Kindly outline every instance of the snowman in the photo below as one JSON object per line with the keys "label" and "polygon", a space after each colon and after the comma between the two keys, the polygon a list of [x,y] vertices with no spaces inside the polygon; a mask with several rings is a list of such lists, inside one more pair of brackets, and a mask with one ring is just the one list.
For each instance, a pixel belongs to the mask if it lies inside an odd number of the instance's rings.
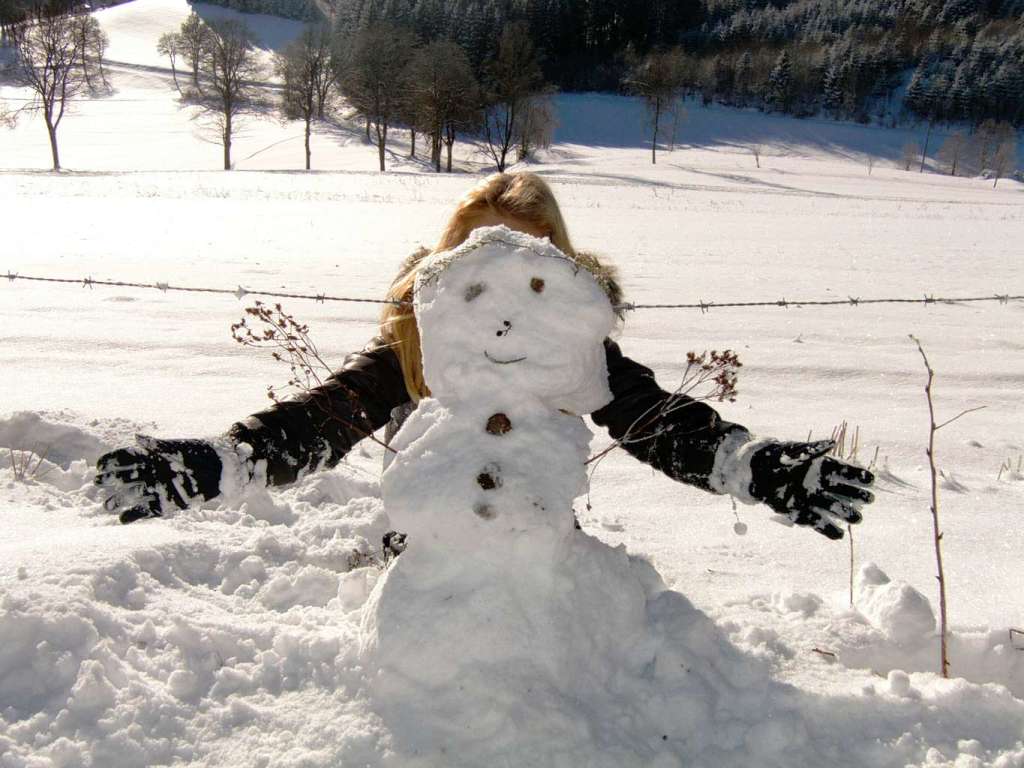
{"label": "snowman", "polygon": [[[423,399],[391,443],[398,452],[382,477],[382,498],[391,524],[408,535],[408,547],[377,583],[363,610],[360,652],[373,705],[393,734],[397,765],[502,765],[502,756],[517,755],[508,765],[639,765],[669,754],[659,765],[673,765],[663,713],[684,706],[750,674],[749,667],[727,643],[715,643],[715,627],[677,593],[668,593],[653,567],[574,528],[573,500],[585,491],[590,432],[581,417],[611,401],[603,342],[616,324],[605,276],[542,240],[501,227],[478,229],[455,250],[432,255],[417,279],[414,301],[430,398]],[[699,664],[692,650],[666,648],[664,637],[695,632],[715,662],[714,680],[680,673]]]}

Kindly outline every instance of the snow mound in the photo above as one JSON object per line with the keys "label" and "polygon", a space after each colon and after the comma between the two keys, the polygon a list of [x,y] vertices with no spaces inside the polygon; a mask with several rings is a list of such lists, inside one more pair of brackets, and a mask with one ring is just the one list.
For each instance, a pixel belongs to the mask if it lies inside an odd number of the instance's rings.
{"label": "snow mound", "polygon": [[96,419],[83,427],[77,414],[65,411],[55,412],[19,411],[0,419],[0,448],[18,451],[29,451],[67,469],[75,460],[83,460],[89,463],[95,463],[99,456],[135,432],[146,430],[145,425],[121,419],[102,422]]}
{"label": "snow mound", "polygon": [[[99,511],[90,489],[63,491],[44,477],[34,484],[16,482],[0,468],[0,763],[6,768],[189,766],[462,766],[487,756],[502,766],[510,742],[528,746],[516,763],[558,765],[777,767],[804,765],[897,768],[920,766],[1022,768],[1024,704],[1004,687],[943,679],[922,670],[934,668],[933,649],[922,644],[920,661],[865,622],[843,624],[810,592],[776,596],[764,603],[792,628],[787,635],[764,626],[768,612],[736,626],[742,652],[711,619],[677,592],[669,591],[649,563],[578,532],[561,555],[558,576],[547,585],[558,598],[557,609],[499,641],[528,661],[509,665],[498,691],[480,691],[473,676],[436,689],[439,719],[462,687],[472,702],[503,701],[517,707],[514,721],[498,722],[493,710],[479,710],[476,730],[459,730],[453,722],[443,751],[409,754],[418,732],[394,710],[380,709],[377,692],[388,685],[411,700],[401,680],[383,680],[366,667],[359,653],[361,613],[383,574],[374,549],[389,526],[374,484],[345,463],[282,492],[262,493],[163,519],[121,527]],[[773,679],[768,666],[782,656],[809,665],[790,637],[813,632],[817,621],[862,629],[862,646],[836,644],[843,663],[879,661],[908,661],[883,680],[855,673],[818,694]],[[954,674],[962,674],[970,640],[976,658],[997,659],[988,679],[1024,681],[1019,653],[994,634],[953,639]],[[564,651],[541,688],[520,689],[537,671],[535,650],[561,626]],[[410,616],[403,642],[413,644],[431,620],[443,626],[451,601]],[[80,455],[80,434],[69,428],[63,455]],[[522,591],[535,591],[537,575],[524,570],[517,580]],[[450,643],[460,644],[469,626],[448,624]],[[103,429],[84,419],[76,428],[103,441]],[[446,670],[426,668],[416,675],[441,679]],[[387,575],[399,578],[408,550]],[[478,608],[488,594],[467,597]],[[577,627],[558,617],[585,618]],[[40,415],[50,429],[62,421]]]}
{"label": "snow mound", "polygon": [[[847,667],[865,669],[881,674],[916,672],[927,673],[938,669],[940,639],[936,630],[935,613],[928,598],[905,582],[893,579],[876,565],[867,562],[857,574],[854,597],[857,610],[834,616],[826,616],[827,628],[822,644],[836,650],[841,661]],[[1013,634],[1008,628],[986,629],[957,628],[954,624],[947,639],[951,675],[978,684],[995,684],[1003,686],[1019,699],[1024,700],[1024,652],[1015,644]]]}
{"label": "snow mound", "polygon": [[926,597],[907,582],[893,581],[876,565],[868,563],[860,569],[855,582],[855,605],[873,625],[884,633],[889,639],[901,644],[919,643],[935,631],[936,619],[930,603]]}
{"label": "snow mound", "polygon": [[[86,486],[66,491],[52,485],[59,468],[27,483],[7,477],[5,498],[16,506],[3,509],[4,533],[0,540],[5,577],[0,584],[0,765],[17,767],[195,765],[237,764],[241,744],[254,765],[364,764],[379,752],[373,714],[360,709],[358,667],[351,662],[357,648],[358,612],[379,575],[378,543],[387,527],[376,488],[345,465],[280,493],[259,492],[148,524],[121,526],[98,510],[85,459],[75,460]],[[63,426],[67,444],[55,443],[61,456],[90,455],[109,447],[90,427]],[[28,424],[58,434],[56,421],[27,414],[3,421],[9,433]]]}

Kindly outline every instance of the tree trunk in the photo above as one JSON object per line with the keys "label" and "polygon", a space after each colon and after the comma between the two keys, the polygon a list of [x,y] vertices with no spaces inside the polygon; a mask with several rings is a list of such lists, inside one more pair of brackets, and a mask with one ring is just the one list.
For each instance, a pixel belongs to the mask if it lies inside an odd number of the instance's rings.
{"label": "tree trunk", "polygon": [[413,127],[410,130],[411,141],[410,158],[416,158],[416,131]]}
{"label": "tree trunk", "polygon": [[446,171],[451,174],[452,168],[452,158],[453,146],[455,142],[456,134],[455,127],[452,123],[448,123],[445,127],[444,143],[445,143],[447,152],[446,165]]}
{"label": "tree trunk", "polygon": [[366,117],[366,137],[367,141],[371,141],[371,122],[368,114]]}
{"label": "tree trunk", "polygon": [[385,162],[385,150],[387,135],[387,125],[385,124],[378,123],[376,127],[376,131],[378,139],[379,167],[380,172],[384,173],[386,169]]}
{"label": "tree trunk", "polygon": [[923,173],[929,143],[933,125],[933,121],[929,121],[928,130],[926,135],[926,139],[922,153],[919,171],[919,173]]}
{"label": "tree trunk", "polygon": [[231,143],[232,131],[231,116],[226,114],[223,136],[223,149],[224,171],[231,170]]}
{"label": "tree trunk", "polygon": [[52,125],[48,117],[46,122],[51,148],[53,166],[53,170],[57,171],[61,170],[57,138],[57,131],[56,127]]}
{"label": "tree trunk", "polygon": [[652,164],[656,164],[656,149],[658,129],[660,120],[661,104],[661,99],[655,99],[655,112],[653,124],[652,141]]}
{"label": "tree trunk", "polygon": [[305,166],[306,170],[311,170],[311,150],[310,146],[311,134],[311,120],[307,118],[305,125]]}

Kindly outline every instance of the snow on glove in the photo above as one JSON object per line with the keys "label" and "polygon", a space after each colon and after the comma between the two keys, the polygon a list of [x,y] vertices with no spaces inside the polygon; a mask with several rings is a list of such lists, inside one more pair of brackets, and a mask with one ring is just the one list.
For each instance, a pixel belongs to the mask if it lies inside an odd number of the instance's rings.
{"label": "snow on glove", "polygon": [[192,502],[212,499],[219,494],[222,469],[222,461],[213,445],[202,440],[160,440],[137,434],[136,439],[139,447],[124,448],[105,454],[98,460],[95,484],[107,490],[104,506],[109,512],[120,512],[119,519],[124,524],[151,517],[159,517],[168,510],[187,508]]}
{"label": "snow on glove", "polygon": [[843,538],[841,523],[859,523],[862,517],[858,507],[872,502],[875,496],[866,488],[874,482],[873,473],[826,455],[834,448],[834,441],[824,440],[810,443],[796,442],[768,442],[754,451],[750,457],[750,496],[766,504],[777,513],[787,516],[793,523],[812,527],[818,532],[833,540]]}

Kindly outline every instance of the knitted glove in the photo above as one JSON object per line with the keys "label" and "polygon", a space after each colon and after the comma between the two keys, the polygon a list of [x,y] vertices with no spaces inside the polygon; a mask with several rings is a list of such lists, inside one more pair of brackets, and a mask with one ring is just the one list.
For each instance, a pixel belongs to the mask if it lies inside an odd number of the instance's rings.
{"label": "knitted glove", "polygon": [[107,491],[104,507],[111,512],[118,512],[120,521],[125,524],[141,519],[161,516],[168,510],[188,508],[192,503],[211,499],[219,495],[223,462],[212,444],[201,440],[159,440],[137,434],[138,447],[123,448],[106,454],[98,460],[94,483]]}
{"label": "knitted glove", "polygon": [[811,443],[793,442],[768,442],[752,452],[749,459],[750,475],[749,493],[751,497],[766,504],[777,513],[784,515],[797,525],[810,526],[831,540],[843,538],[842,523],[856,524],[862,520],[859,506],[871,503],[875,496],[866,488],[874,483],[874,475],[869,471],[827,456],[834,447],[834,441],[825,440]]}

